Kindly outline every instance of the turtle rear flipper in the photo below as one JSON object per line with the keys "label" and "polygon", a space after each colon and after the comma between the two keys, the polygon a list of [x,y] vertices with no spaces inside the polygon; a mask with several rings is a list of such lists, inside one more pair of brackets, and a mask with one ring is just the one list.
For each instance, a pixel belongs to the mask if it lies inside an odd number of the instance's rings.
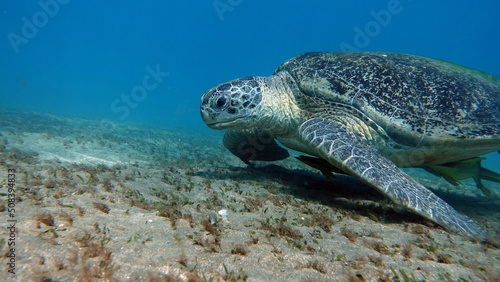
{"label": "turtle rear flipper", "polygon": [[443,226],[466,234],[473,237],[484,237],[484,230],[472,220],[457,211],[429,190],[412,179],[388,159],[380,155],[378,151],[361,141],[355,134],[347,130],[343,125],[321,118],[314,118],[302,124],[299,129],[299,135],[303,143],[307,145],[320,157],[328,161],[334,166],[355,176],[375,188],[396,203],[409,209]]}
{"label": "turtle rear flipper", "polygon": [[287,158],[289,155],[288,151],[277,144],[273,136],[263,131],[256,132],[241,130],[227,130],[224,136],[223,141],[224,146],[233,154],[247,164],[251,161],[278,161]]}

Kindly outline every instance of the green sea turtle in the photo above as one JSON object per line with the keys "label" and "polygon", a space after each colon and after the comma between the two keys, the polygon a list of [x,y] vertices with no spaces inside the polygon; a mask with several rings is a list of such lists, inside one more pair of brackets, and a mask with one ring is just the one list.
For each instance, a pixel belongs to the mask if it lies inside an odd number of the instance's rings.
{"label": "green sea turtle", "polygon": [[443,61],[405,54],[372,52],[313,52],[302,54],[286,61],[270,77],[245,77],[221,84],[207,91],[201,98],[201,116],[205,123],[212,129],[228,129],[224,137],[224,145],[235,155],[248,164],[251,160],[278,160],[288,157],[288,152],[277,144],[276,140],[286,147],[326,160],[333,166],[367,183],[396,203],[447,228],[475,237],[482,237],[486,234],[481,227],[468,217],[457,211],[429,190],[402,171],[399,167],[420,167],[457,161],[500,150],[500,78],[478,71]]}

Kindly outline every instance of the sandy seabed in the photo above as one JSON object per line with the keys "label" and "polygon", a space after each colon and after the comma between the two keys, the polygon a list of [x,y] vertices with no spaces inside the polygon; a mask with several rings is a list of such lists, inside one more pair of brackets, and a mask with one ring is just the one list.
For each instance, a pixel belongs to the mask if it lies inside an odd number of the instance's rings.
{"label": "sandy seabed", "polygon": [[[348,176],[340,175],[333,179],[327,179],[318,172],[292,158],[274,163],[258,163],[249,168],[222,147],[221,132],[203,133],[153,128],[141,125],[110,123],[35,113],[22,113],[5,110],[0,113],[0,221],[5,228],[0,228],[1,264],[0,281],[329,281],[500,281],[500,252],[499,248],[500,212],[500,184],[486,182],[496,195],[485,197],[472,181],[465,181],[458,188],[420,169],[406,170],[414,177],[460,211],[472,218],[487,230],[490,238],[483,242],[476,242],[461,235],[452,233],[414,214],[403,212],[371,188]],[[15,196],[15,207],[7,201]],[[9,192],[9,182],[16,188]]]}

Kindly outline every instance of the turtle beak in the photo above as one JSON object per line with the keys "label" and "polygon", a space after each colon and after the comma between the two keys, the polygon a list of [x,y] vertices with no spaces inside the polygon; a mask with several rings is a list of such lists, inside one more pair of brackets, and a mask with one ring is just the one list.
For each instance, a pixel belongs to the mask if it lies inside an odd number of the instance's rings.
{"label": "turtle beak", "polygon": [[211,118],[210,111],[203,107],[202,107],[200,111],[201,115],[201,117],[204,123],[206,123],[210,128],[211,126],[209,125],[216,123],[214,117],[213,119],[213,114]]}
{"label": "turtle beak", "polygon": [[200,110],[202,119],[207,125],[209,123],[210,119],[208,112],[206,111],[203,108]]}
{"label": "turtle beak", "polygon": [[215,118],[216,115],[210,109],[205,107],[201,107],[200,111],[202,120],[209,128],[214,129],[218,129],[219,127],[219,123]]}

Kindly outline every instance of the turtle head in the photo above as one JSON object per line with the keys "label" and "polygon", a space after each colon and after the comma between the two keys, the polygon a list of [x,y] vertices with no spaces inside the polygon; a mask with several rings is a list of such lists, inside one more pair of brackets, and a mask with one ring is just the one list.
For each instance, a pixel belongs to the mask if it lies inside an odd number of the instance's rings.
{"label": "turtle head", "polygon": [[211,128],[215,129],[240,128],[251,127],[253,119],[257,118],[256,112],[262,100],[262,93],[258,77],[244,77],[221,84],[211,89],[204,94],[201,99],[201,115],[204,122]]}

